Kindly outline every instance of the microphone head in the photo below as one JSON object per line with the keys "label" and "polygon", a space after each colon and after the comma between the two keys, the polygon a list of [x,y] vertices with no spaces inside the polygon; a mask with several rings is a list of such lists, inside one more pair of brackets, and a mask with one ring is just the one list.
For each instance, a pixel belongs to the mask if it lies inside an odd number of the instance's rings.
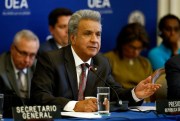
{"label": "microphone head", "polygon": [[89,70],[90,66],[88,63],[85,63],[86,66]]}
{"label": "microphone head", "polygon": [[88,63],[85,63],[85,64],[88,69],[89,70],[95,73],[96,70],[92,67],[94,66],[90,66]]}

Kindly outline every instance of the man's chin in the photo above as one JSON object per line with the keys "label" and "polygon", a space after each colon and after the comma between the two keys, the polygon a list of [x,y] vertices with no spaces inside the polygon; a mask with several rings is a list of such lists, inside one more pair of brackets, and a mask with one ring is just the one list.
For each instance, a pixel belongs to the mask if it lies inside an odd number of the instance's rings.
{"label": "man's chin", "polygon": [[32,66],[29,65],[24,66],[20,67],[22,69],[28,68]]}
{"label": "man's chin", "polygon": [[98,52],[93,52],[89,54],[90,57],[94,57],[97,53]]}

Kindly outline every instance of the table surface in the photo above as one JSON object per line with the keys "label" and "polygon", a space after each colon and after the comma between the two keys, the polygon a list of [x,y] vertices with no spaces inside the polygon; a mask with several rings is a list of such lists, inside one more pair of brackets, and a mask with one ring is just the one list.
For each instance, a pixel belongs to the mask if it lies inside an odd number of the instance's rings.
{"label": "table surface", "polygon": [[[95,121],[102,121],[106,120],[117,121],[126,121],[130,120],[135,121],[180,121],[180,115],[169,115],[161,114],[157,114],[156,111],[135,111],[127,110],[129,111],[121,112],[111,112],[109,116],[103,116],[102,118],[94,119],[81,118],[69,117],[64,117],[63,115],[62,119],[55,119],[55,121],[59,121],[57,120],[64,121],[69,121],[73,120],[88,121],[92,120]],[[147,106],[145,105],[152,106],[156,104],[153,103],[149,103],[145,104],[143,104],[143,105]],[[5,121],[11,121],[14,119],[2,119]]]}
{"label": "table surface", "polygon": [[98,121],[110,120],[117,121],[124,121],[128,120],[137,121],[178,121],[178,120],[180,121],[180,115],[171,115],[157,114],[156,111],[149,111],[143,112],[131,111],[127,111],[125,112],[111,112],[110,116],[103,116],[102,118],[98,119],[88,119],[80,118],[76,118],[62,117],[64,118],[60,120],[63,121],[76,120],[87,121],[91,121],[89,120]]}

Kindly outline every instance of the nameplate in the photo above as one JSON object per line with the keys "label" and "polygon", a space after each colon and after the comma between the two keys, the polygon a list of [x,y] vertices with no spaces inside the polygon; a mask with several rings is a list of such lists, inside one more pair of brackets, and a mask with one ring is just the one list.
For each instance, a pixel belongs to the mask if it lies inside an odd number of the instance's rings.
{"label": "nameplate", "polygon": [[12,108],[13,114],[13,118],[16,120],[22,120],[37,119],[57,119],[61,118],[60,106],[56,105],[46,105],[42,106],[36,105],[34,106],[20,106],[14,107]]}
{"label": "nameplate", "polygon": [[176,100],[160,100],[156,101],[156,109],[157,113],[162,114],[180,114],[180,101]]}

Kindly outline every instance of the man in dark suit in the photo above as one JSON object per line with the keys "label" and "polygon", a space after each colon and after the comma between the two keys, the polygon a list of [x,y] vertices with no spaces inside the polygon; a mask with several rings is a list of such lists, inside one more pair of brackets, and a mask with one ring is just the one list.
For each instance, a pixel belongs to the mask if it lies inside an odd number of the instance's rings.
{"label": "man in dark suit", "polygon": [[[168,89],[167,94],[167,98],[170,99],[180,99],[180,55],[176,55],[178,56],[175,56],[171,58],[166,62],[165,67],[166,77]],[[180,32],[180,27],[179,30]]]}
{"label": "man in dark suit", "polygon": [[[131,104],[135,104],[139,103],[143,99],[153,94],[161,85],[155,84],[150,84],[151,76],[141,82],[133,89],[125,90],[113,80],[111,73],[110,65],[108,61],[105,57],[98,53],[100,49],[101,43],[101,18],[100,13],[95,11],[89,10],[80,10],[73,14],[70,20],[68,25],[69,39],[71,44],[58,50],[56,50],[45,53],[38,58],[37,67],[32,80],[31,99],[35,101],[36,104],[55,104],[60,105],[63,110],[68,111],[88,112],[97,111],[97,102],[96,98],[92,98],[84,100],[79,99],[79,96],[81,88],[81,82],[80,75],[81,71],[80,67],[82,63],[87,63],[96,70],[96,73],[107,83],[105,83],[93,73],[90,71],[86,70],[87,80],[84,90],[83,97],[92,96],[96,97],[97,91],[97,87],[106,86],[111,85],[118,94],[122,100],[128,100]],[[111,89],[111,101],[118,99],[115,94]]]}
{"label": "man in dark suit", "polygon": [[[35,69],[34,67],[35,57],[39,47],[39,40],[36,35],[29,30],[23,30],[21,31],[20,31],[15,35],[14,40],[11,46],[10,52],[6,52],[1,55],[0,58],[0,66],[1,64],[0,73],[0,93],[4,93],[4,102],[3,113],[4,113],[3,117],[12,117],[12,107],[26,104],[28,99],[30,98],[30,90],[31,80],[33,73]],[[22,74],[21,79],[18,78],[18,73],[21,72],[25,74]]]}
{"label": "man in dark suit", "polygon": [[41,44],[40,46],[39,53],[42,53],[43,52],[52,50],[61,48],[62,47],[67,45],[68,43],[68,22],[72,14],[72,11],[66,8],[57,8],[53,10],[52,10],[49,15],[48,18],[49,26],[49,30],[52,36],[51,38],[46,41],[46,42]]}

